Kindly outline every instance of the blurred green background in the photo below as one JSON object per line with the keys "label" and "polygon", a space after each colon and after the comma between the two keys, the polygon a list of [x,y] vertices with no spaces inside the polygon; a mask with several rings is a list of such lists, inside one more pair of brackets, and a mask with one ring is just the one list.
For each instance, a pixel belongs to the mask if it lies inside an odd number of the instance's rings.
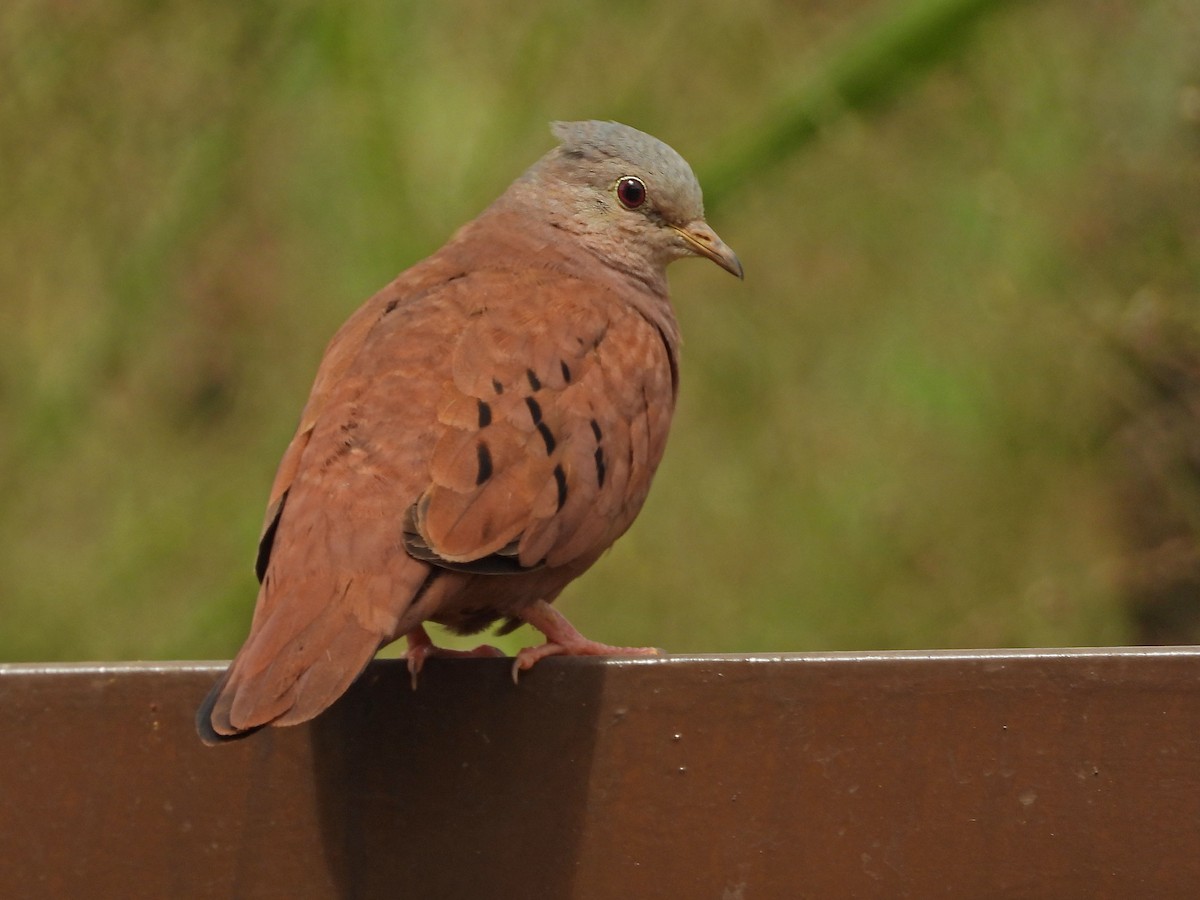
{"label": "blurred green background", "polygon": [[[250,570],[267,490],[329,336],[363,299],[447,238],[551,145],[548,120],[614,117],[661,137],[687,156],[709,188],[709,220],[746,263],[744,285],[697,261],[672,267],[673,294],[685,336],[682,401],[666,459],[640,522],[559,604],[591,637],[682,652],[1121,643],[1195,638],[1200,581],[1200,3],[1157,0],[1042,2],[540,2],[512,10],[486,2],[195,2],[7,0],[0,9],[0,659],[229,657],[245,634],[256,588]],[[517,631],[508,648],[536,640]]]}

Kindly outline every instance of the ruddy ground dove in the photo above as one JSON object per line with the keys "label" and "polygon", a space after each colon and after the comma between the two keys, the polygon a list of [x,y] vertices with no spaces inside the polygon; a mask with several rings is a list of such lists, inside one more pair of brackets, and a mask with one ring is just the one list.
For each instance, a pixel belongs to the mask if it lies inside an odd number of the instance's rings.
{"label": "ruddy ground dove", "polygon": [[[248,639],[198,710],[197,729],[207,744],[238,737],[267,725],[292,725],[313,718],[340,697],[381,647],[403,635],[414,680],[427,656],[450,652],[434,647],[422,624],[430,620],[467,635],[501,620],[503,631],[526,622],[546,635],[546,643],[519,652],[512,675],[549,655],[653,653],[584,639],[550,603],[628,528],[642,506],[666,442],[678,386],[678,327],[668,299],[666,265],[680,257],[702,255],[741,278],[739,259],[704,221],[700,186],[685,160],[660,140],[618,123],[591,121],[553,125],[559,143],[436,253],[406,271],[353,314],[332,339],[272,487],[255,568],[261,583]],[[466,653],[500,655],[487,646]]]}

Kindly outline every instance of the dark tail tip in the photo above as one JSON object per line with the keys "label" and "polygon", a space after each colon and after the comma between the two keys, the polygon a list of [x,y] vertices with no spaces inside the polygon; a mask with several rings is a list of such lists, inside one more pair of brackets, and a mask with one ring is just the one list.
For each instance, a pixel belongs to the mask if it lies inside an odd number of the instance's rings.
{"label": "dark tail tip", "polygon": [[261,726],[243,730],[235,730],[225,733],[217,731],[213,723],[213,713],[227,683],[229,676],[228,670],[216,682],[198,708],[195,721],[197,734],[202,742],[208,746],[216,746],[245,738],[257,731]]}

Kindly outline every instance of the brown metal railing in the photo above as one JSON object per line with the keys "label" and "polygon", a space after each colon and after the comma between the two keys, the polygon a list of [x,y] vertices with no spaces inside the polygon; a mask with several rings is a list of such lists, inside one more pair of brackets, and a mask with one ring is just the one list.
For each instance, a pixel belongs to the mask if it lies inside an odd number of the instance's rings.
{"label": "brown metal railing", "polygon": [[219,669],[210,664],[0,665],[0,898],[132,898],[481,897],[660,898],[1015,897],[1073,898],[1192,897],[1200,890],[1200,652],[1193,649],[1146,649],[673,657],[652,662],[547,659],[513,686],[504,660],[431,661],[414,693],[401,663],[377,661],[344,699],[310,725],[265,731],[227,746],[206,749],[196,738],[191,717]]}

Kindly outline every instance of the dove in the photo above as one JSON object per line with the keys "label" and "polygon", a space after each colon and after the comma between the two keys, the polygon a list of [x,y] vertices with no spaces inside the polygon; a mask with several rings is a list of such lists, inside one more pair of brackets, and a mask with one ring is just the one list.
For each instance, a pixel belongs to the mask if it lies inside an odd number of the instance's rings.
{"label": "dove", "polygon": [[500,634],[526,623],[544,634],[546,643],[522,649],[513,661],[513,678],[548,656],[649,654],[654,648],[614,647],[584,638],[552,604],[564,587],[587,569],[629,528],[642,507],[664,451],[679,386],[679,328],[668,296],[667,265],[681,257],[702,256],[742,279],[742,263],[704,219],[701,189],[687,161],[653,136],[615,122],[553,123],[557,144],[433,255],[409,268],[352,314],[331,340],[272,486],[256,559],[259,590],[247,639],[197,711],[197,731],[211,745],[269,727],[308,722],[339,699],[381,648],[403,636],[413,685],[426,659],[436,655],[499,656],[494,646],[455,652],[434,646],[423,623],[436,622],[459,634],[474,634],[498,623]]}

